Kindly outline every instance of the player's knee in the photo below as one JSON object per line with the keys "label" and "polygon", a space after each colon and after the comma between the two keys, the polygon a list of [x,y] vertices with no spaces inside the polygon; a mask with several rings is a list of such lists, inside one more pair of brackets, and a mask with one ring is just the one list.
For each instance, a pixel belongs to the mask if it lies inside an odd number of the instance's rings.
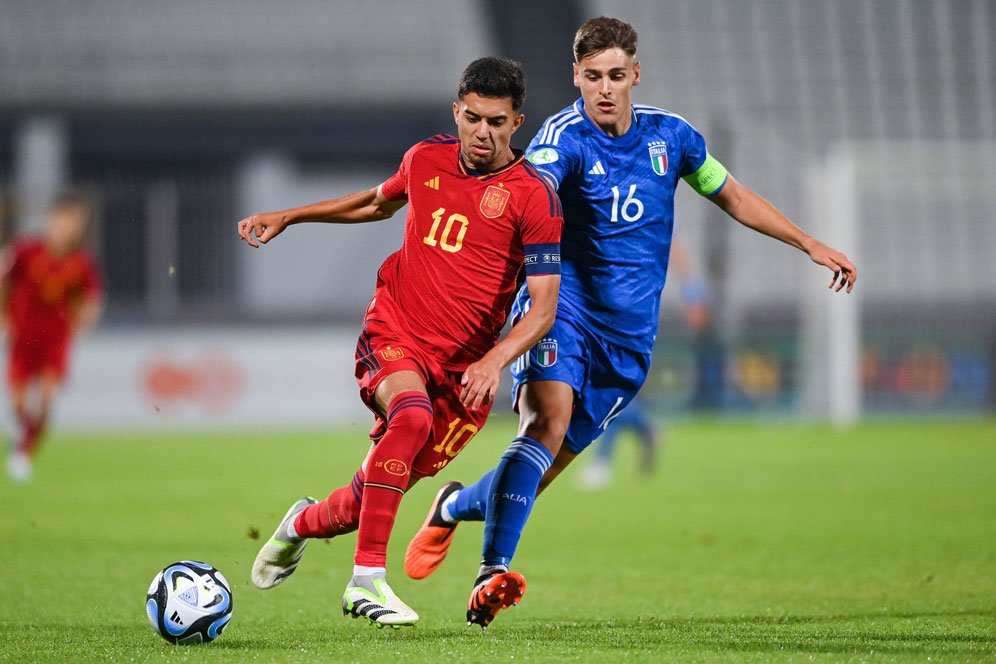
{"label": "player's knee", "polygon": [[419,395],[403,399],[397,399],[393,402],[388,422],[388,429],[403,429],[412,439],[421,440],[427,439],[431,430],[433,417],[432,415],[431,402],[425,394],[419,393]]}
{"label": "player's knee", "polygon": [[569,414],[565,415],[557,412],[548,412],[531,410],[522,414],[520,425],[520,435],[531,438],[539,442],[552,454],[558,453],[566,434],[570,420]]}
{"label": "player's knee", "polygon": [[519,435],[528,437],[541,442],[553,454],[557,454],[565,436],[573,414],[573,391],[568,384],[553,382],[527,383],[520,393],[518,404],[520,415]]}

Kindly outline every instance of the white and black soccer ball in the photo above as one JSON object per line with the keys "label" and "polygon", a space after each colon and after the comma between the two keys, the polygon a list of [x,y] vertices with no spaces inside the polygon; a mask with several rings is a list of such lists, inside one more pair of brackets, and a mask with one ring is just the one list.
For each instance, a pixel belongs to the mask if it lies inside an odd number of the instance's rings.
{"label": "white and black soccer ball", "polygon": [[220,635],[231,619],[233,603],[231,587],[222,573],[210,565],[194,561],[181,561],[169,565],[155,576],[149,587],[146,605],[148,618],[154,630],[171,643],[184,645],[210,642]]}

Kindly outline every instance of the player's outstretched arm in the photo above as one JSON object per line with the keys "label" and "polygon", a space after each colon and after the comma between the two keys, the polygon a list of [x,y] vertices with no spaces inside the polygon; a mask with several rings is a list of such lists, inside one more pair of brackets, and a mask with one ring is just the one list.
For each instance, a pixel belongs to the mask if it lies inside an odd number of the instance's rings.
{"label": "player's outstretched arm", "polygon": [[540,274],[527,276],[526,283],[532,305],[519,322],[514,325],[506,337],[499,342],[480,360],[468,366],[462,378],[463,389],[460,400],[472,410],[477,410],[481,405],[492,402],[499,386],[501,371],[513,361],[537,343],[551,328],[555,320],[560,283],[560,274]]}
{"label": "player's outstretched arm", "polygon": [[15,250],[13,246],[6,246],[0,253],[0,334],[7,333],[10,329],[11,322],[9,313],[8,304],[11,286],[11,273],[14,267],[15,261]]}
{"label": "player's outstretched arm", "polygon": [[838,292],[846,287],[846,292],[850,293],[855,285],[857,276],[856,268],[844,254],[826,245],[807,234],[786,217],[769,202],[752,190],[740,184],[733,176],[729,175],[727,181],[720,191],[709,198],[729,215],[747,227],[796,247],[808,254],[815,263],[826,266],[834,273],[828,287]]}
{"label": "player's outstretched arm", "polygon": [[306,222],[337,223],[363,223],[387,219],[408,202],[406,198],[390,200],[383,196],[380,186],[374,188],[349,194],[333,199],[277,212],[257,213],[238,222],[238,233],[240,238],[256,249],[261,244],[265,244],[285,230],[288,225]]}
{"label": "player's outstretched arm", "polygon": [[85,334],[95,327],[101,316],[103,311],[103,299],[99,296],[88,297],[80,304],[73,323],[73,330],[75,334],[80,335]]}

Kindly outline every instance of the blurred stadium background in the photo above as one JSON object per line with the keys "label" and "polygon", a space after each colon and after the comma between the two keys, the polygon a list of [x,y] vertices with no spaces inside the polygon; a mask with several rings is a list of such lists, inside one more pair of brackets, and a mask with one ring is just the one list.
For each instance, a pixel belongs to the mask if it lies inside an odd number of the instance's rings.
{"label": "blurred stadium background", "polygon": [[35,229],[48,199],[67,186],[84,188],[100,207],[93,242],[108,279],[108,311],[98,330],[80,344],[58,417],[66,427],[250,423],[343,424],[367,421],[351,378],[353,339],[380,260],[400,245],[401,219],[361,228],[298,228],[259,252],[238,243],[234,223],[243,215],[331,197],[384,180],[412,142],[452,126],[449,109],[460,70],[476,56],[499,53],[524,61],[529,78],[528,119],[517,144],[523,148],[544,118],[576,98],[570,78],[572,32],[586,18],[603,13],[631,20],[639,31],[643,77],[636,101],[663,106],[691,120],[729,169],[807,229],[846,251],[860,266],[859,287],[849,299],[826,292],[828,275],[791,250],[740,228],[687,190],[678,199],[677,232],[709,287],[713,325],[695,333],[682,325],[676,284],[665,289],[664,325],[646,399],[660,414],[708,413],[833,419],[843,424],[865,416],[981,415],[996,409],[996,188],[996,6],[987,0],[763,0],[506,2],[261,0],[47,2],[0,0],[0,216],[3,240]]}

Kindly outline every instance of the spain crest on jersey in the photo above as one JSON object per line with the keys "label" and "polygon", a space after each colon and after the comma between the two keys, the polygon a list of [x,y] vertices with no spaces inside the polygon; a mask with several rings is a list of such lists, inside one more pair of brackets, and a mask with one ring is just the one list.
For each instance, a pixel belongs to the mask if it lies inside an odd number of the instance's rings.
{"label": "spain crest on jersey", "polygon": [[557,359],[557,352],[558,344],[556,339],[551,339],[547,338],[540,341],[535,348],[536,365],[543,367],[549,367],[556,363]]}
{"label": "spain crest on jersey", "polygon": [[665,141],[653,141],[648,144],[650,158],[653,170],[659,176],[663,176],[667,173],[668,167],[667,146]]}
{"label": "spain crest on jersey", "polygon": [[501,185],[496,186],[492,185],[488,186],[480,202],[479,210],[484,217],[493,219],[499,217],[504,211],[510,197],[510,192]]}

